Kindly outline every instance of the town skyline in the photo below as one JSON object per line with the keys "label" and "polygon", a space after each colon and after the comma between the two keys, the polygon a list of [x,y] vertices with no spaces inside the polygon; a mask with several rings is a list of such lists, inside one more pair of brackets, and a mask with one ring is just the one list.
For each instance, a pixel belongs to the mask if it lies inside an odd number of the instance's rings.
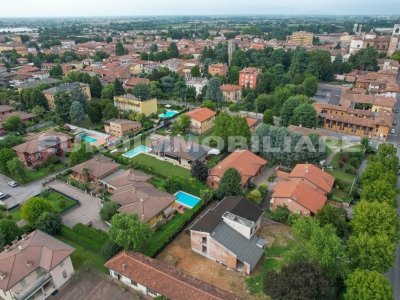
{"label": "town skyline", "polygon": [[[34,6],[31,0],[22,0],[18,6],[14,5],[10,5],[3,7],[0,13],[0,18],[15,17],[105,17],[128,16],[146,16],[213,15],[396,15],[395,11],[400,11],[400,2],[392,0],[386,0],[378,2],[357,0],[349,1],[342,0],[334,1],[322,0],[317,3],[311,0],[302,1],[301,4],[293,0],[280,1],[280,3],[267,3],[261,0],[256,0],[251,3],[244,3],[237,1],[228,1],[224,0],[217,3],[210,0],[206,0],[199,3],[190,3],[180,0],[173,0],[166,3],[158,3],[154,0],[139,3],[135,2],[127,3],[123,0],[118,0],[114,1],[112,7],[107,0],[96,1],[95,5],[90,1],[82,3],[76,0],[68,1],[58,1],[57,7],[48,0],[42,0],[36,1]],[[76,10],[77,6],[81,9]]]}

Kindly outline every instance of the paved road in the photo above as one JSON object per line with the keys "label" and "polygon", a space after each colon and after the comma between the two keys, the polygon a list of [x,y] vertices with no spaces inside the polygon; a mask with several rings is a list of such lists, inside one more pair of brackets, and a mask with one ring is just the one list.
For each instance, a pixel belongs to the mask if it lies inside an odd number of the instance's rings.
{"label": "paved road", "polygon": [[71,228],[78,223],[87,224],[91,222],[93,227],[104,230],[104,231],[108,231],[109,227],[105,222],[100,219],[99,212],[102,206],[100,200],[84,192],[79,189],[65,183],[65,182],[58,180],[54,180],[47,184],[46,186],[62,193],[80,202],[80,206],[77,207],[66,213],[63,217],[63,223],[67,226]]}
{"label": "paved road", "polygon": [[9,207],[18,204],[22,204],[26,200],[38,194],[42,191],[43,187],[42,183],[47,182],[51,178],[55,177],[55,174],[50,175],[47,177],[24,186],[19,186],[15,188],[9,186],[8,183],[13,180],[4,175],[0,174],[0,192],[11,196],[4,201]]}
{"label": "paved road", "polygon": [[[396,250],[395,255],[395,263],[394,268],[393,268],[389,271],[387,275],[392,285],[393,290],[394,294],[394,299],[398,300],[399,298],[400,300],[400,243],[399,243]],[[398,124],[397,127],[396,131],[398,136],[396,136],[396,140],[393,136],[390,141],[390,142],[394,143],[398,143],[400,140],[400,128],[399,115],[397,115]],[[397,210],[399,217],[400,215],[400,196],[399,194],[397,198],[398,202],[398,206]],[[400,109],[400,94],[399,96],[398,94],[396,107]],[[397,187],[399,190],[400,188],[400,179],[398,176]],[[397,81],[399,85],[400,83],[400,76],[398,76]],[[398,154],[397,154],[400,158],[400,152],[398,149]]]}

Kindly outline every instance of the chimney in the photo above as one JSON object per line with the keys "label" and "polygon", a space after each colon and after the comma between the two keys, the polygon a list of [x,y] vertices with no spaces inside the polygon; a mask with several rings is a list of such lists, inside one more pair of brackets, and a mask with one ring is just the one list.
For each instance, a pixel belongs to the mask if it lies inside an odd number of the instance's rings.
{"label": "chimney", "polygon": [[17,245],[18,241],[17,239],[15,240],[13,240],[12,243],[13,245]]}
{"label": "chimney", "polygon": [[125,270],[127,269],[127,265],[126,264],[122,264],[122,270],[126,271]]}
{"label": "chimney", "polygon": [[25,262],[27,268],[28,267],[32,267],[33,263],[32,261],[28,260]]}
{"label": "chimney", "polygon": [[25,233],[21,235],[22,240],[24,240],[25,242],[27,235],[26,233]]}
{"label": "chimney", "polygon": [[7,276],[7,274],[3,272],[0,272],[0,280],[4,280]]}
{"label": "chimney", "polygon": [[9,251],[11,246],[9,245],[5,245],[4,248],[5,252],[8,252]]}

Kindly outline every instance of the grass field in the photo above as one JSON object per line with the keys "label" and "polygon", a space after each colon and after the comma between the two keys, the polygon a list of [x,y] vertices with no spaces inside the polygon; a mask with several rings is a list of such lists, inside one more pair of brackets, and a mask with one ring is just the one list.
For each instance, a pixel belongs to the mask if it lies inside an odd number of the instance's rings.
{"label": "grass field", "polygon": [[58,239],[69,245],[75,249],[75,252],[71,255],[71,259],[74,267],[77,271],[78,270],[85,266],[92,267],[104,273],[108,273],[108,269],[104,267],[106,260],[104,257],[99,254],[89,250],[81,245],[78,240],[73,240],[66,237],[61,234],[54,236]]}
{"label": "grass field", "polygon": [[45,177],[53,173],[63,170],[65,167],[63,163],[59,163],[55,164],[44,167],[34,170],[28,169],[26,172],[26,177],[20,180],[19,180],[14,179],[22,184],[26,184],[31,182]]}
{"label": "grass field", "polygon": [[134,162],[136,162],[146,166],[149,168],[151,168],[157,173],[166,177],[175,176],[186,178],[190,177],[190,170],[186,169],[182,167],[176,166],[166,161],[162,161],[158,159],[148,155],[142,153],[138,155],[131,159]]}

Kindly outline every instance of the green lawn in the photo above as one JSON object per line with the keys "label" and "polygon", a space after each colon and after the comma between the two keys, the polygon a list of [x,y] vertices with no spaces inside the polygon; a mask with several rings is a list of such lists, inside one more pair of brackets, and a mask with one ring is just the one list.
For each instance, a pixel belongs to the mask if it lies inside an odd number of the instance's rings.
{"label": "green lawn", "polygon": [[45,177],[51,174],[62,170],[65,168],[64,164],[60,162],[61,163],[54,164],[44,167],[35,170],[27,169],[25,178],[20,180],[19,180],[14,179],[22,184],[26,184],[31,182]]}
{"label": "green lawn", "polygon": [[256,270],[253,275],[246,277],[246,283],[249,289],[251,295],[255,294],[262,293],[264,288],[263,279],[264,281],[265,274],[273,270],[278,271],[284,266],[283,255],[293,247],[294,243],[289,240],[285,246],[274,245],[274,243],[271,248],[265,250],[265,253]]}
{"label": "green lawn", "polygon": [[166,177],[175,176],[186,178],[190,177],[190,170],[184,168],[179,166],[176,166],[171,163],[164,161],[162,161],[158,159],[143,153],[138,155],[131,159],[131,161],[139,163],[145,166],[154,170],[154,172]]}
{"label": "green lawn", "polygon": [[104,257],[97,253],[91,251],[79,244],[79,241],[70,239],[66,237],[61,234],[54,236],[58,239],[69,245],[75,249],[75,252],[71,255],[71,259],[74,267],[77,270],[81,269],[83,266],[87,266],[92,267],[104,273],[108,273],[108,269],[104,265],[106,261]]}

